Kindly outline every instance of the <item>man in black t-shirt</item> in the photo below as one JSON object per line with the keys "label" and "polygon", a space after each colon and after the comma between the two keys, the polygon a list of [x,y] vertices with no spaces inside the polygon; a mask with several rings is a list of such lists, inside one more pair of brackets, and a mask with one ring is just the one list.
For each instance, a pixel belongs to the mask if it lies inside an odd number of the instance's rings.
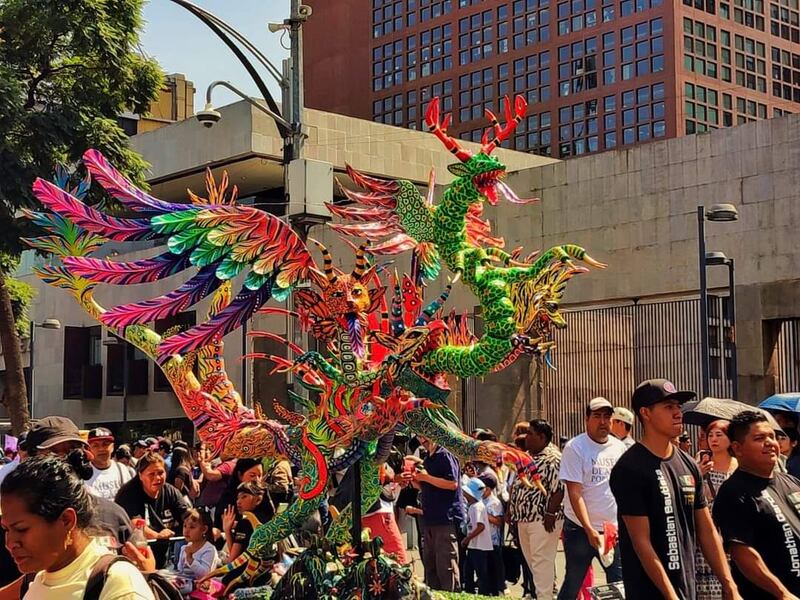
{"label": "man in black t-shirt", "polygon": [[773,429],[767,421],[765,416],[754,411],[743,411],[730,422],[728,432],[739,467],[720,488],[715,500],[713,512],[714,521],[720,529],[734,566],[733,573],[743,597],[748,600],[766,598],[792,598],[800,595],[800,480],[775,470],[779,455],[779,446]]}
{"label": "man in black t-shirt", "polygon": [[644,432],[640,442],[631,447],[618,461],[612,471],[610,483],[618,508],[624,586],[627,600],[651,600],[658,598],[694,600],[696,596],[694,575],[696,543],[700,545],[709,564],[722,585],[724,598],[740,598],[723,553],[720,539],[714,528],[704,497],[700,472],[692,458],[671,444],[671,439],[680,434],[682,429],[681,404],[695,396],[693,392],[677,391],[672,383],[663,379],[644,381],[636,389],[632,398],[633,409],[643,426]]}

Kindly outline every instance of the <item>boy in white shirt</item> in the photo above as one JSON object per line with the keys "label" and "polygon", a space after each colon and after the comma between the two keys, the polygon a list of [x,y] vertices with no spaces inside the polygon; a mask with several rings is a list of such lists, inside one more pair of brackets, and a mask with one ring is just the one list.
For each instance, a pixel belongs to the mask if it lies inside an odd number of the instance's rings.
{"label": "boy in white shirt", "polygon": [[463,494],[469,504],[467,524],[468,530],[466,535],[462,542],[462,546],[466,547],[465,576],[465,591],[469,593],[475,593],[475,575],[478,580],[478,594],[489,595],[494,593],[494,584],[489,572],[489,562],[493,549],[490,523],[488,517],[488,512],[482,501],[485,488],[484,482],[477,478],[471,478],[462,488]]}

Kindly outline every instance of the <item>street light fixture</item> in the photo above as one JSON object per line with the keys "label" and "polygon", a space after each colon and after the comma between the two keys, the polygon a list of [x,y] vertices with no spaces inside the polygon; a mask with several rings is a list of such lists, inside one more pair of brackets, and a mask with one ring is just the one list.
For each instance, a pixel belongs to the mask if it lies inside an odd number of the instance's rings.
{"label": "street light fixture", "polygon": [[37,323],[32,319],[30,320],[29,331],[29,371],[30,387],[29,391],[30,411],[30,419],[35,418],[34,414],[35,404],[35,330],[37,327],[43,329],[56,330],[61,329],[61,322],[57,319],[53,318],[43,319],[42,323]]}
{"label": "street light fixture", "polygon": [[726,255],[722,252],[707,252],[705,255],[706,259],[705,261],[707,266],[716,266],[720,265],[725,264],[728,259]]}
{"label": "street light fixture", "polygon": [[258,102],[227,81],[218,80],[211,83],[206,90],[206,104],[204,110],[197,113],[196,117],[205,127],[209,128],[221,120],[222,115],[214,109],[211,97],[213,89],[217,87],[224,87],[236,94],[238,96],[269,116],[277,123],[290,129],[293,126],[281,116]]}
{"label": "street light fixture", "polygon": [[724,204],[713,204],[706,213],[705,212],[707,220],[714,222],[729,222],[738,220],[738,211],[733,204],[722,203]]}
{"label": "street light fixture", "polygon": [[[713,222],[730,222],[738,220],[738,211],[733,204],[722,203],[712,205],[707,211],[703,205],[697,207],[698,233],[698,254],[700,289],[700,323],[701,355],[702,397],[709,396],[710,380],[709,355],[707,276],[706,269],[708,265],[705,244],[705,224],[706,220]],[[721,253],[712,253],[712,260],[720,260],[719,254],[724,261],[726,257]],[[738,390],[738,385],[734,382],[734,399]],[[734,371],[733,381],[735,382],[739,375]]]}

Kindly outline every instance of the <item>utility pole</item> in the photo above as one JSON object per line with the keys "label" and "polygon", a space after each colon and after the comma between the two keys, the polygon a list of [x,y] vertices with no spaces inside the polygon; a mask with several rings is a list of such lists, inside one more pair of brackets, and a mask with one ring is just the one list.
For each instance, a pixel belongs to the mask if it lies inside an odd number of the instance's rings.
{"label": "utility pole", "polygon": [[288,121],[292,124],[292,146],[291,159],[293,160],[301,158],[304,140],[304,136],[302,124],[304,100],[303,81],[302,26],[310,14],[310,7],[301,4],[300,0],[291,0],[290,11],[290,17],[288,21],[290,38],[290,82],[291,108]]}

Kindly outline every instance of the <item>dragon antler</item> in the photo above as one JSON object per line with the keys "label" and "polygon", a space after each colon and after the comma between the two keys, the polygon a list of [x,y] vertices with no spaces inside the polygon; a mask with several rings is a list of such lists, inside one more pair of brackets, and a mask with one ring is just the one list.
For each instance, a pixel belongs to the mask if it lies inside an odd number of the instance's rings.
{"label": "dragon antler", "polygon": [[460,147],[457,140],[446,133],[450,122],[450,114],[445,115],[444,120],[440,120],[440,113],[439,96],[432,99],[426,111],[425,120],[430,132],[442,141],[446,149],[456,156],[462,163],[467,161],[473,156],[470,152]]}
{"label": "dragon antler", "polygon": [[525,114],[527,107],[527,102],[522,94],[515,97],[513,114],[512,112],[510,98],[507,96],[504,97],[504,107],[506,122],[505,127],[501,127],[497,118],[492,111],[487,108],[485,112],[492,126],[494,133],[494,138],[489,142],[489,136],[490,130],[485,131],[482,138],[482,152],[488,155],[503,141],[511,135]]}

